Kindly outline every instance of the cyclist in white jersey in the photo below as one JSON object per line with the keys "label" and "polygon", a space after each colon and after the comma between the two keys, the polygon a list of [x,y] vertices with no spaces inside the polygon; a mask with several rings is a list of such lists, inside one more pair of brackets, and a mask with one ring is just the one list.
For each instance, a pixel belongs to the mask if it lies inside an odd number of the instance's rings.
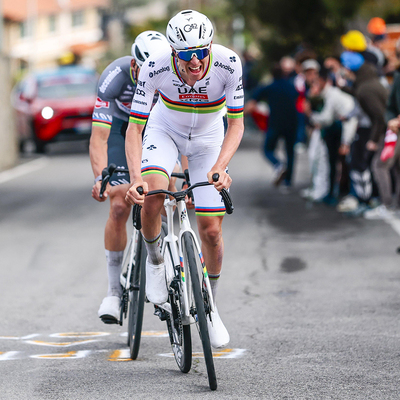
{"label": "cyclist in white jersey", "polygon": [[[117,173],[111,178],[103,197],[98,197],[101,185],[101,171],[111,163],[123,168],[127,168],[125,153],[125,134],[128,123],[134,92],[138,90],[136,83],[137,77],[141,66],[150,53],[158,52],[162,47],[169,49],[168,43],[164,35],[155,31],[146,31],[137,36],[132,46],[132,57],[128,56],[119,58],[106,67],[100,78],[98,87],[97,98],[93,114],[92,131],[90,142],[90,158],[95,179],[92,191],[92,197],[101,203],[110,197],[110,212],[105,229],[105,243],[108,278],[108,286],[107,295],[103,300],[98,312],[99,317],[106,323],[118,323],[120,316],[120,299],[122,292],[120,277],[123,255],[127,240],[126,224],[131,208],[124,198],[129,186],[129,174]],[[153,97],[150,101],[150,106],[153,102]]]}
{"label": "cyclist in white jersey", "polygon": [[[179,13],[169,21],[166,35],[173,52],[166,50],[148,58],[141,69],[137,84],[141,91],[135,93],[126,140],[126,151],[131,181],[131,187],[126,195],[127,202],[142,204],[142,232],[145,239],[148,256],[146,264],[146,294],[151,303],[160,304],[167,300],[167,289],[165,283],[165,267],[159,251],[161,226],[160,214],[163,204],[163,196],[151,196],[144,201],[144,195],[139,195],[136,189],[142,185],[145,195],[149,190],[166,189],[178,152],[187,156],[191,183],[207,180],[211,183],[213,174],[218,172],[220,179],[213,185],[219,190],[229,187],[232,181],[227,172],[228,163],[238,148],[244,131],[243,118],[243,93],[241,61],[236,53],[220,45],[212,45],[213,26],[206,16],[195,11],[187,10]],[[214,188],[210,186],[194,189],[195,209],[203,253],[210,277],[214,298],[221,270],[223,254],[222,221],[225,211],[222,199]],[[210,339],[213,347],[221,347],[229,343],[229,335],[216,310],[209,325]],[[149,102],[155,90],[159,92],[159,100],[150,114]],[[223,118],[227,113],[227,128],[225,136]],[[147,121],[146,132],[142,142],[142,130]]]}

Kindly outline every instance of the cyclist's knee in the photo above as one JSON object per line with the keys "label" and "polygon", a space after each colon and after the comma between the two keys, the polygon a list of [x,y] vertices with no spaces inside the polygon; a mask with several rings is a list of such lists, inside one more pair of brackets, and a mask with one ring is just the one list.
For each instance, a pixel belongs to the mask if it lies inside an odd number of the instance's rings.
{"label": "cyclist's knee", "polygon": [[220,222],[216,220],[208,223],[204,223],[199,225],[199,230],[200,236],[202,241],[210,245],[217,246],[221,242],[222,236],[222,230]]}
{"label": "cyclist's knee", "polygon": [[115,197],[110,204],[110,217],[114,220],[118,221],[122,221],[125,223],[129,216],[130,211],[130,207],[125,201],[122,197]]}
{"label": "cyclist's knee", "polygon": [[145,201],[142,212],[142,218],[143,216],[144,215],[157,215],[161,212],[163,205],[165,196],[163,195],[154,195],[146,198]]}

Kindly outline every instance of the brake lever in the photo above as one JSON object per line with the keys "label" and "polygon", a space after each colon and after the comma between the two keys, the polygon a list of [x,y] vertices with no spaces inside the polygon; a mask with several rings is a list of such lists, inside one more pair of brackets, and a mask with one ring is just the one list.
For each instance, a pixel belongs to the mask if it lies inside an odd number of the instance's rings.
{"label": "brake lever", "polygon": [[[228,214],[232,214],[234,209],[233,203],[230,195],[227,189],[223,188],[220,192],[220,194],[222,198],[226,209],[226,213]],[[216,182],[219,180],[219,175],[218,173],[214,173],[212,176],[213,181]]]}

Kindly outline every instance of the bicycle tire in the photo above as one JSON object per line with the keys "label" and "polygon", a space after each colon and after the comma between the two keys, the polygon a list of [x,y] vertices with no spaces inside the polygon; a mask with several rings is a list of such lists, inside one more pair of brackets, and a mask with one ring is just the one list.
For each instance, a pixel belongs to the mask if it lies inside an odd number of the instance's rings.
{"label": "bicycle tire", "polygon": [[188,232],[184,232],[183,237],[183,241],[186,254],[184,256],[187,260],[192,286],[192,292],[196,309],[196,314],[195,319],[198,326],[201,342],[202,342],[203,352],[207,370],[209,385],[211,390],[217,390],[217,381],[213,359],[211,345],[208,330],[206,315],[204,305],[204,300],[200,283],[198,270],[197,259],[194,249],[195,248],[191,234]]}
{"label": "bicycle tire", "polygon": [[[170,341],[175,360],[181,372],[186,373],[190,372],[192,361],[192,344],[191,339],[190,324],[183,325],[181,315],[182,311],[181,302],[182,295],[181,290],[180,276],[176,276],[169,290],[169,298],[173,314],[168,314],[166,319],[169,336]],[[165,249],[164,256],[164,261],[167,263],[166,257],[169,257],[170,263],[174,265],[170,246],[167,242]],[[167,227],[165,223],[162,224],[163,237],[167,236]]]}
{"label": "bicycle tire", "polygon": [[130,353],[131,359],[135,360],[138,355],[140,344],[144,310],[145,296],[145,268],[146,256],[147,256],[142,235],[139,233],[137,244],[137,248],[135,256],[135,261],[131,278],[131,292],[129,296],[129,313],[128,330]]}

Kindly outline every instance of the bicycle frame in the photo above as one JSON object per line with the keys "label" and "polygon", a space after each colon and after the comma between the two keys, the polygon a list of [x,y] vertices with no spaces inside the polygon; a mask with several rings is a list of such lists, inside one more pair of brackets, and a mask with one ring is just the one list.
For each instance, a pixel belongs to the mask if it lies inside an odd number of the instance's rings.
{"label": "bicycle frame", "polygon": [[[184,261],[183,248],[182,239],[184,232],[189,232],[192,236],[203,271],[204,282],[208,292],[211,311],[214,311],[214,305],[210,283],[207,271],[202,254],[199,242],[194,231],[192,230],[184,198],[181,200],[171,199],[167,196],[164,202],[164,207],[166,211],[168,232],[166,237],[164,237],[162,252],[164,254],[167,243],[171,244],[170,245],[174,266],[179,266],[180,270],[180,277],[182,288],[183,298],[182,309],[183,313],[182,318],[182,323],[187,324],[195,322],[190,314],[189,293],[191,287],[187,277],[189,277],[188,267]],[[180,228],[179,231],[179,237],[176,236],[174,232],[174,218],[175,208],[177,208],[179,219]]]}

